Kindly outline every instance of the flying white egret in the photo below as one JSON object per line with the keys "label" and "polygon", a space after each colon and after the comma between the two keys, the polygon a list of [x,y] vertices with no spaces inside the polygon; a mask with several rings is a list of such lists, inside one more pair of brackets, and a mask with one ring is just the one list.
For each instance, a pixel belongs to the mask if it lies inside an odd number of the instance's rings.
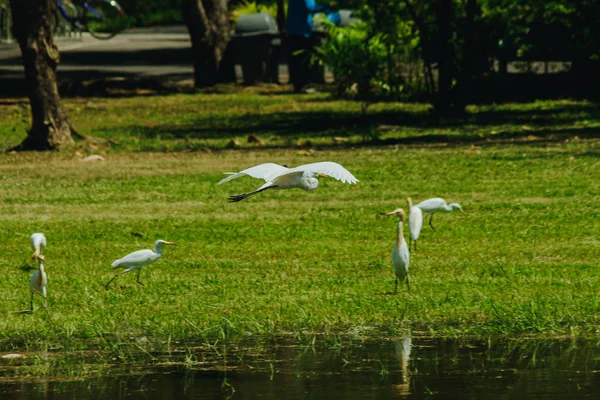
{"label": "flying white egret", "polygon": [[46,245],[46,236],[42,233],[35,233],[31,235],[30,240],[31,245],[34,251],[32,258],[34,262],[39,259],[44,260],[43,250],[45,249]]}
{"label": "flying white egret", "polygon": [[391,212],[384,214],[387,216],[398,216],[399,218],[397,233],[397,238],[393,248],[392,257],[396,277],[394,294],[397,293],[398,280],[405,281],[409,292],[410,292],[410,288],[408,272],[409,266],[409,249],[403,235],[403,225],[406,219],[406,214],[404,210],[399,208]]}
{"label": "flying white egret", "polygon": [[44,269],[44,267],[40,260],[38,260],[39,264],[38,269],[31,275],[30,280],[31,299],[30,303],[31,311],[33,311],[33,302],[34,294],[38,294],[44,296],[44,307],[47,308],[47,275]]}
{"label": "flying white egret", "polygon": [[273,189],[285,189],[300,188],[309,191],[316,189],[319,183],[316,177],[323,177],[330,176],[344,183],[353,184],[359,182],[351,173],[342,166],[334,162],[319,162],[315,163],[303,165],[294,168],[290,168],[272,163],[267,163],[252,167],[236,173],[228,172],[230,176],[218,182],[219,185],[229,181],[243,176],[248,175],[254,178],[264,179],[266,183],[254,191],[247,193],[228,197],[230,202],[238,202],[248,197],[266,190]]}
{"label": "flying white egret", "polygon": [[460,205],[456,203],[447,204],[445,200],[441,198],[432,198],[423,201],[415,206],[422,210],[425,215],[425,219],[430,215],[429,224],[433,230],[432,219],[434,213],[438,212],[451,213],[454,209],[458,209],[463,215],[465,214]]}
{"label": "flying white egret", "polygon": [[422,228],[423,222],[423,217],[421,209],[413,205],[411,198],[406,198],[409,206],[409,229],[410,233],[409,244],[409,250],[411,246],[410,242],[414,243],[414,250],[417,251],[417,246],[416,242],[419,237]]}
{"label": "flying white egret", "polygon": [[161,240],[157,240],[154,247],[154,251],[149,249],[139,250],[131,253],[120,259],[113,261],[111,265],[114,268],[126,268],[126,269],[114,275],[114,276],[105,286],[107,290],[110,284],[117,276],[133,270],[138,269],[136,282],[143,286],[145,285],[140,280],[140,275],[142,267],[151,263],[159,259],[163,253],[163,245],[174,245],[177,243]]}

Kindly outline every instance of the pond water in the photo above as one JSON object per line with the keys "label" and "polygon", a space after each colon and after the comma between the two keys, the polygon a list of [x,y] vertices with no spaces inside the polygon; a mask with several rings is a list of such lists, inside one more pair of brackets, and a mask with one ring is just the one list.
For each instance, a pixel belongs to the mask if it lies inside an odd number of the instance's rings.
{"label": "pond water", "polygon": [[182,362],[182,356],[173,357],[171,362],[162,362],[134,368],[125,375],[112,373],[105,377],[74,381],[31,377],[16,379],[0,373],[0,400],[49,399],[267,399],[397,399],[409,398],[490,399],[557,399],[600,398],[600,343],[596,340],[505,340],[453,341],[406,337],[378,342],[344,344],[325,342],[302,346],[280,344],[257,348],[231,347],[217,351],[197,349],[188,354],[187,362]]}

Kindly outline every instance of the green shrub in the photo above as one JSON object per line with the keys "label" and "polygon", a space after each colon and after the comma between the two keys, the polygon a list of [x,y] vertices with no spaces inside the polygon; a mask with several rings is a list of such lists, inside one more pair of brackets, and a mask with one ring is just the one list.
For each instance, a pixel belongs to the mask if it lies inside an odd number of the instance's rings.
{"label": "green shrub", "polygon": [[271,15],[276,19],[277,11],[277,6],[275,2],[268,2],[246,1],[242,1],[241,3],[234,6],[231,10],[231,17],[233,21],[237,21],[238,18],[242,15],[265,12]]}
{"label": "green shrub", "polygon": [[335,76],[338,95],[345,97],[352,97],[363,100],[371,98],[376,92],[390,90],[385,81],[386,49],[383,43],[381,35],[369,35],[366,24],[362,23],[353,24],[346,27],[338,27],[327,21],[322,21],[328,36],[327,40],[317,49],[315,61],[327,64]]}

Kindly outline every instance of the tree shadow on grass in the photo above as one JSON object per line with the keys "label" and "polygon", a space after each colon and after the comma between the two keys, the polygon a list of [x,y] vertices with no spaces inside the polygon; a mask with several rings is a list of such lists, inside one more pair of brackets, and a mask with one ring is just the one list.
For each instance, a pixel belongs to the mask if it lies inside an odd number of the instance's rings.
{"label": "tree shadow on grass", "polygon": [[[579,120],[600,120],[600,105],[591,103],[587,104],[566,103],[547,110],[541,109],[526,110],[518,109],[492,109],[468,114],[460,119],[437,118],[427,110],[413,112],[390,110],[369,112],[363,115],[359,112],[343,111],[330,112],[322,111],[283,112],[268,114],[254,114],[229,116],[225,114],[221,117],[201,116],[185,125],[166,125],[149,127],[134,125],[126,127],[133,134],[144,138],[205,139],[228,139],[252,134],[292,139],[344,138],[358,136],[369,139],[363,145],[431,145],[440,143],[461,145],[479,143],[527,142],[542,141],[551,142],[562,141],[570,137],[589,138],[600,138],[600,128],[576,125]],[[400,137],[377,140],[384,135],[388,136],[387,131]],[[410,128],[410,136],[403,137],[402,130]],[[338,140],[331,143],[337,147],[344,146]],[[349,147],[357,143],[348,143]]]}

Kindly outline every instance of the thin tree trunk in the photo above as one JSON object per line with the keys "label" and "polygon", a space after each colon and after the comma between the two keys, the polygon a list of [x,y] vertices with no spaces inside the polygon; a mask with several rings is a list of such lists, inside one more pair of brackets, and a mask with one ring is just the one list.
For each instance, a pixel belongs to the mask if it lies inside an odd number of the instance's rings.
{"label": "thin tree trunk", "polygon": [[438,68],[438,89],[437,98],[435,104],[435,109],[438,114],[448,114],[452,109],[452,99],[453,53],[452,44],[450,40],[451,36],[450,25],[452,6],[452,0],[438,0],[436,14],[439,33],[438,38],[439,51]]}
{"label": "thin tree trunk", "polygon": [[56,69],[61,57],[53,41],[52,30],[52,14],[53,0],[10,0],[13,23],[13,34],[19,45],[22,55],[28,92],[32,115],[32,125],[25,140],[14,149],[19,150],[56,150],[73,143],[71,125],[62,107],[57,85]]}
{"label": "thin tree trunk", "polygon": [[427,48],[426,50],[426,43],[430,43],[430,35],[426,25],[422,22],[417,13],[410,0],[404,0],[408,11],[420,34],[420,43],[421,52],[424,64],[424,80],[426,85],[426,89],[432,98],[435,96],[436,91],[435,82],[432,69],[432,61]]}
{"label": "thin tree trunk", "polygon": [[286,23],[286,18],[284,4],[284,0],[277,0],[276,5],[277,3],[277,12],[276,19],[278,27],[280,33],[284,33],[286,30],[285,21]]}
{"label": "thin tree trunk", "polygon": [[465,31],[462,59],[460,89],[460,107],[464,108],[467,105],[473,100],[473,85],[474,63],[474,57],[475,53],[474,48],[474,21],[477,10],[477,0],[467,0],[466,9],[466,17],[464,23],[464,33]]}
{"label": "thin tree trunk", "polygon": [[195,88],[211,86],[217,83],[219,79],[219,66],[231,37],[231,28],[227,0],[183,0],[182,5],[183,16],[192,42]]}

